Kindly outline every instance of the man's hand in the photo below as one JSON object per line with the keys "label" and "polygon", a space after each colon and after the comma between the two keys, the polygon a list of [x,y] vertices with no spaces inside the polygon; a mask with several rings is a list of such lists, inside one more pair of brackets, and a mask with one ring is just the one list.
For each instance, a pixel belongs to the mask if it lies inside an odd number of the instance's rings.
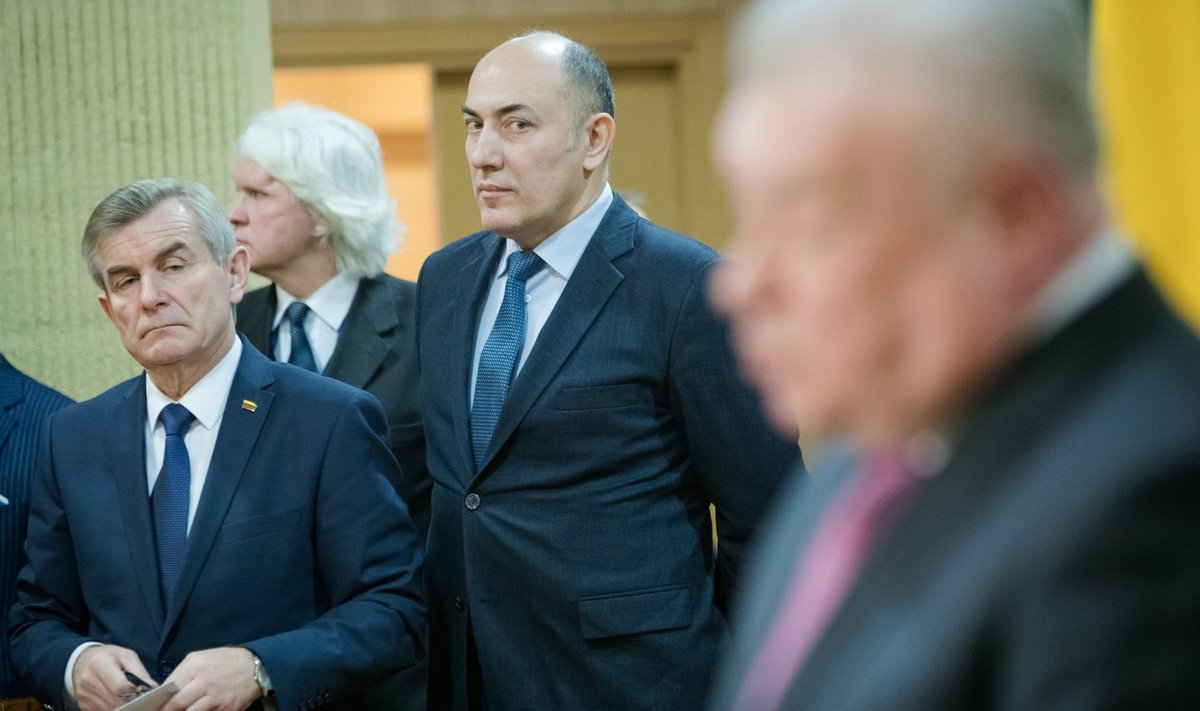
{"label": "man's hand", "polygon": [[176,683],[181,690],[163,707],[163,711],[243,711],[262,696],[262,691],[254,679],[254,663],[252,653],[247,649],[239,647],[222,647],[193,652],[187,655],[166,681]]}
{"label": "man's hand", "polygon": [[135,652],[129,649],[113,645],[99,645],[84,649],[78,656],[72,673],[75,697],[81,711],[108,711],[127,701],[122,695],[134,692],[136,688],[125,678],[125,671],[151,682],[150,676]]}

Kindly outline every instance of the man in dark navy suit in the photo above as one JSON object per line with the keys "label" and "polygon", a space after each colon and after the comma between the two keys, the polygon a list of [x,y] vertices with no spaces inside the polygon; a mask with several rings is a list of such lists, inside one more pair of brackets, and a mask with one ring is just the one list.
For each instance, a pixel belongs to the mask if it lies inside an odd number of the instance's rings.
{"label": "man in dark navy suit", "polygon": [[[727,640],[727,603],[737,590],[744,547],[783,474],[799,456],[796,444],[769,432],[754,396],[736,374],[725,330],[706,304],[706,286],[717,255],[705,245],[641,219],[607,185],[608,161],[616,127],[611,84],[605,65],[592,51],[557,34],[534,33],[501,44],[480,61],[471,78],[463,111],[468,159],[484,229],[430,256],[418,281],[422,406],[434,489],[429,542],[431,708],[514,710],[696,709],[704,697],[716,659]],[[720,552],[713,551],[709,503],[715,504]]]}
{"label": "man in dark navy suit", "polygon": [[214,196],[202,186],[155,178],[121,188],[97,205],[84,231],[83,254],[101,292],[100,303],[130,354],[147,372],[51,417],[32,494],[28,542],[29,563],[20,576],[10,635],[15,669],[40,698],[90,711],[111,709],[136,688],[130,677],[179,687],[165,710],[263,707],[281,709],[361,709],[363,688],[410,664],[421,653],[423,617],[418,537],[392,484],[397,467],[388,447],[385,417],[374,397],[340,382],[269,360],[235,335],[233,311],[248,277],[248,258]]}
{"label": "man in dark navy suit", "polygon": [[[0,496],[7,498],[7,505],[0,509],[0,610],[8,611],[15,600],[15,579],[25,561],[24,544],[29,506],[28,493],[34,467],[38,441],[45,419],[52,413],[72,402],[66,397],[20,372],[0,354]],[[0,642],[0,699],[10,699],[25,696],[25,690],[14,676],[9,662],[8,641],[6,636]]]}

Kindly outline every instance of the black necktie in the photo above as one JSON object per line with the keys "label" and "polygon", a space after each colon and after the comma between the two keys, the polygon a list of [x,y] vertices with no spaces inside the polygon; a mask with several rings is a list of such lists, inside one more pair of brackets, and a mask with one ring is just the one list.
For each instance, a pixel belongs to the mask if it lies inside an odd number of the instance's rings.
{"label": "black necktie", "polygon": [[314,355],[304,330],[303,326],[310,309],[304,303],[297,301],[289,305],[286,311],[290,326],[291,347],[288,362],[292,364],[312,372],[318,372]]}
{"label": "black necktie", "polygon": [[159,569],[159,580],[164,602],[168,607],[183,564],[186,548],[190,490],[190,461],[184,437],[194,417],[185,407],[177,403],[171,403],[162,410],[158,419],[163,423],[166,434],[162,465],[151,496]]}

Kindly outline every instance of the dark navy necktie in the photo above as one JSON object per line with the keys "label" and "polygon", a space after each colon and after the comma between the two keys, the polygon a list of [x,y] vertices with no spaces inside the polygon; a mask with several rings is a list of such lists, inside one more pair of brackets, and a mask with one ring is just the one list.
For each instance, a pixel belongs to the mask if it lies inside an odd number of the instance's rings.
{"label": "dark navy necktie", "polygon": [[481,352],[471,415],[471,438],[477,467],[481,466],[510,386],[518,357],[524,346],[526,322],[525,282],[545,264],[538,255],[531,251],[519,251],[509,256],[507,281],[502,302],[494,325]]}
{"label": "dark navy necktie", "polygon": [[312,372],[318,372],[314,355],[304,330],[304,322],[310,310],[305,303],[297,301],[289,305],[286,311],[290,326],[290,332],[291,344],[288,362],[292,364]]}
{"label": "dark navy necktie", "polygon": [[159,567],[159,580],[164,602],[168,607],[183,564],[186,548],[190,490],[190,462],[184,436],[195,417],[185,407],[177,403],[171,403],[162,410],[158,419],[163,423],[166,434],[162,465],[152,492],[151,498]]}

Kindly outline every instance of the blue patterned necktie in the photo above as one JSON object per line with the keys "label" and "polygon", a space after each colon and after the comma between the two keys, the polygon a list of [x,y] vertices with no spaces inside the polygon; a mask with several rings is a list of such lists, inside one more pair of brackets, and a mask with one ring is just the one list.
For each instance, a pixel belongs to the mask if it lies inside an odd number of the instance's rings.
{"label": "blue patterned necktie", "polygon": [[518,357],[524,346],[526,321],[525,282],[545,264],[538,255],[531,251],[519,251],[509,256],[508,275],[503,298],[496,320],[480,355],[471,418],[471,434],[476,466],[481,467],[510,386]]}
{"label": "blue patterned necktie", "polygon": [[310,309],[304,303],[297,301],[289,305],[286,311],[290,326],[290,333],[291,343],[288,363],[313,372],[318,372],[314,355],[304,330],[303,326]]}
{"label": "blue patterned necktie", "polygon": [[151,496],[155,536],[158,553],[159,580],[164,602],[168,607],[183,564],[186,546],[190,491],[190,462],[184,436],[195,417],[185,407],[177,403],[171,403],[162,410],[158,419],[163,423],[166,434],[162,465]]}

